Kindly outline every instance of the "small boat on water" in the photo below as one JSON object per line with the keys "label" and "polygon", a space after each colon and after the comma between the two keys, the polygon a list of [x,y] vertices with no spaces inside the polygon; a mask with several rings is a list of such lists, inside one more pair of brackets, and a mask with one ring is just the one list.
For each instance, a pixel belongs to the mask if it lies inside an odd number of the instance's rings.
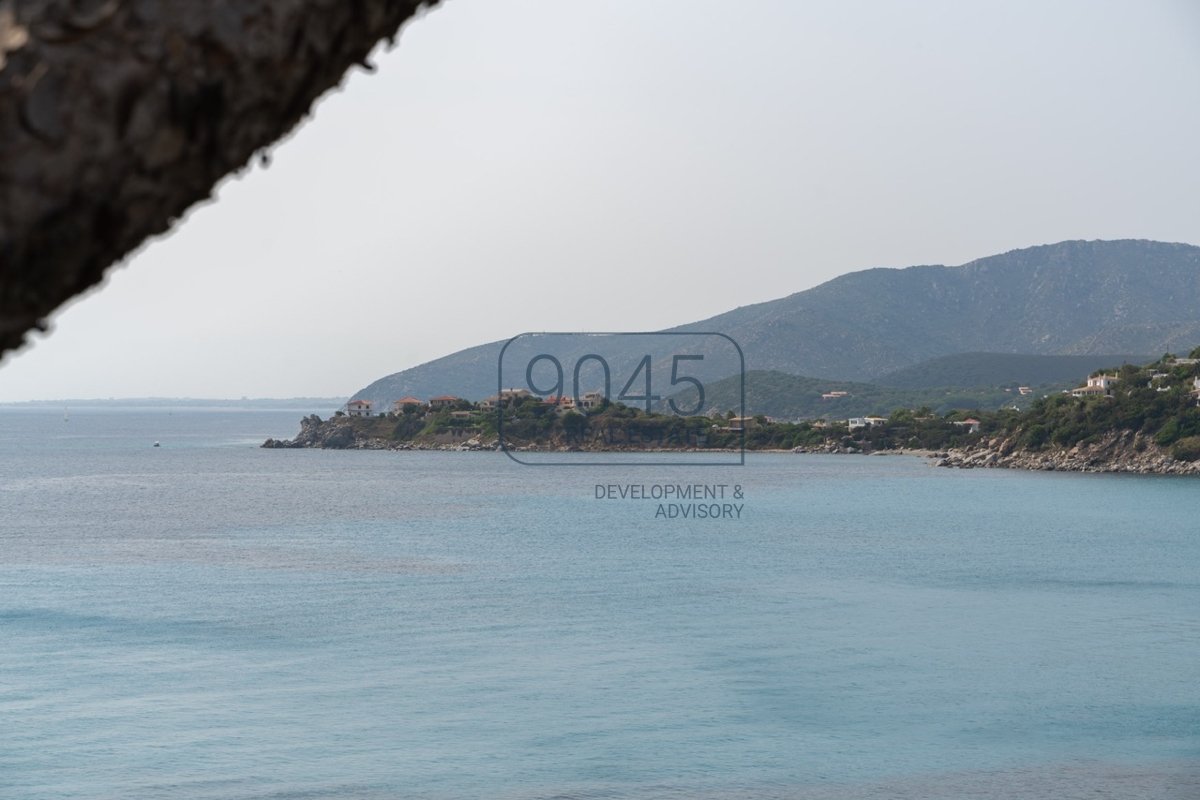
{"label": "small boat on water", "polygon": [[160,443],[159,441],[155,441],[153,445],[153,447],[160,447]]}

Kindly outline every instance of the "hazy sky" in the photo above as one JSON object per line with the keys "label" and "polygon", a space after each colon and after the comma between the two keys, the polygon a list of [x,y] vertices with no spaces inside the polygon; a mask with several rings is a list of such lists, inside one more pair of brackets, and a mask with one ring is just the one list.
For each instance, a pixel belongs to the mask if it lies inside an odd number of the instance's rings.
{"label": "hazy sky", "polygon": [[377,74],[354,73],[289,140],[272,149],[272,164],[223,183],[216,201],[194,210],[173,233],[144,247],[97,290],[55,317],[52,332],[0,366],[0,400],[138,396],[240,397],[349,394],[380,376],[472,345],[529,330],[653,330],[803,290],[845,272],[876,266],[961,262],[1015,248],[1067,239],[1145,238],[1200,243],[1200,4],[1193,2],[849,2],[653,0],[449,0],[406,28],[395,50],[377,55]]}

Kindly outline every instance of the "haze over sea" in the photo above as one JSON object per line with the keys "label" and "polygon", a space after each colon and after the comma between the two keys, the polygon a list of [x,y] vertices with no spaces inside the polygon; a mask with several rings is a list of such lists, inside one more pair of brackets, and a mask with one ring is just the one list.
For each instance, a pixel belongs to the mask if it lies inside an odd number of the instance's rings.
{"label": "haze over sea", "polygon": [[[912,457],[750,455],[745,468],[528,468],[493,453],[261,450],[261,440],[293,436],[302,410],[71,408],[0,408],[0,798],[171,798],[236,800],[302,798],[1200,798],[1200,481],[1174,478],[944,470]],[[595,500],[595,483],[738,483],[746,490],[741,520],[656,520],[652,501]]]}

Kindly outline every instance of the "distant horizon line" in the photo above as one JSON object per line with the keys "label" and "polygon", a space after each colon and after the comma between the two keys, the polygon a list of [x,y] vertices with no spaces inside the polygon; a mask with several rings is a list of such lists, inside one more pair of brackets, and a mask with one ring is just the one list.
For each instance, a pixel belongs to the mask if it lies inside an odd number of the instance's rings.
{"label": "distant horizon line", "polygon": [[349,397],[321,396],[301,396],[286,397],[255,397],[243,396],[239,398],[225,397],[202,397],[180,396],[173,397],[155,396],[143,396],[92,398],[60,398],[20,400],[0,400],[0,407],[11,406],[54,405],[52,406],[71,405],[84,406],[97,404],[108,405],[117,403],[136,404],[169,404],[192,403],[215,404],[219,403],[250,404],[273,403],[332,403],[340,405],[348,401]]}

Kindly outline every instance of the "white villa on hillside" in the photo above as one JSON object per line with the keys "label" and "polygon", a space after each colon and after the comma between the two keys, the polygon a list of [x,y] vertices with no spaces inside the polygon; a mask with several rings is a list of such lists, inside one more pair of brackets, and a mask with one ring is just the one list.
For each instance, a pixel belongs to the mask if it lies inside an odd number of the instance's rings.
{"label": "white villa on hillside", "polygon": [[601,407],[604,401],[604,392],[592,391],[582,395],[580,399],[579,406],[587,411]]}
{"label": "white villa on hillside", "polygon": [[371,400],[358,399],[349,401],[346,405],[346,412],[348,416],[359,416],[370,417],[373,413],[373,404]]}
{"label": "white villa on hillside", "polygon": [[1086,386],[1077,388],[1071,391],[1072,396],[1076,397],[1099,396],[1110,396],[1112,389],[1119,380],[1117,376],[1102,374],[1096,376],[1092,376],[1087,379]]}

